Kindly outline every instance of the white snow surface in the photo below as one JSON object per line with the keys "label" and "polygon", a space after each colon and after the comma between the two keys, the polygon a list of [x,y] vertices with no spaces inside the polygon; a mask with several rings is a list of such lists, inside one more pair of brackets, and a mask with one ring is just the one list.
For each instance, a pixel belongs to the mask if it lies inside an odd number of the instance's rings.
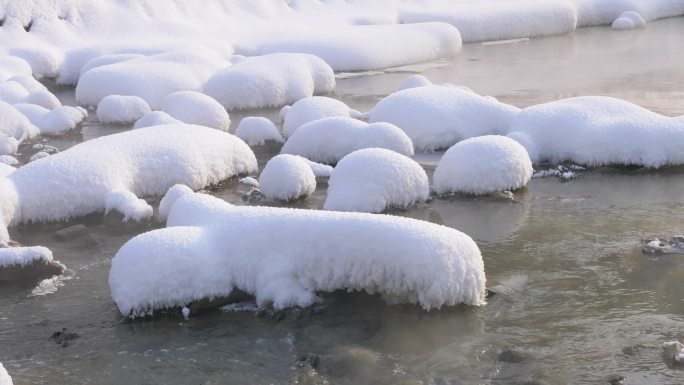
{"label": "white snow surface", "polygon": [[281,153],[300,155],[313,161],[328,164],[336,163],[346,155],[360,149],[377,147],[389,149],[408,156],[413,155],[413,145],[410,138],[400,129],[392,124],[383,122],[369,124],[362,121],[344,117],[331,117],[317,120],[306,124],[298,128],[281,149]]}
{"label": "white snow surface", "polygon": [[255,108],[276,107],[296,102],[300,99],[318,94],[323,94],[331,92],[335,86],[335,79],[333,71],[324,61],[314,55],[282,53],[245,58],[233,65],[217,73],[208,80],[203,88],[204,93],[212,97],[229,110]]}
{"label": "white snow surface", "polygon": [[454,145],[445,153],[436,168],[433,177],[434,188],[438,195],[455,192],[479,195],[520,188],[525,186],[531,179],[533,172],[532,163],[524,147],[514,140],[507,137],[495,135],[488,135],[479,137],[469,138]]}
{"label": "white snow surface", "polygon": [[40,261],[47,263],[53,260],[52,252],[47,248],[39,246],[35,246],[33,247],[0,247],[0,268],[6,268],[16,266],[23,267],[34,263]]}
{"label": "white snow surface", "polygon": [[0,155],[11,155],[16,154],[19,145],[19,141],[13,137],[9,136],[0,137]]}
{"label": "white snow surface", "polygon": [[79,74],[79,78],[88,71],[94,68],[106,65],[119,63],[134,59],[138,59],[146,57],[145,55],[139,54],[134,54],[113,54],[107,55],[97,56],[90,60],[85,63],[81,68]]}
{"label": "white snow surface", "polygon": [[166,97],[162,106],[162,110],[172,117],[185,123],[201,125],[225,131],[229,130],[231,121],[228,112],[214,99],[206,95],[196,91],[181,91],[170,94]]}
{"label": "white snow surface", "polygon": [[0,163],[1,163],[9,165],[16,165],[19,163],[17,159],[14,157],[10,155],[0,155]]}
{"label": "white snow surface", "polygon": [[16,109],[29,119],[32,124],[38,127],[41,135],[61,135],[72,130],[85,120],[88,114],[86,110],[80,107],[60,106],[50,110],[44,107],[34,104],[21,103],[13,105]]}
{"label": "white snow surface", "polygon": [[133,127],[135,129],[147,127],[151,126],[171,124],[180,123],[184,123],[179,120],[171,116],[167,113],[163,111],[150,111],[142,117],[136,121]]}
{"label": "white snow surface", "polygon": [[526,148],[534,164],[546,161],[557,163],[567,161],[589,166],[614,165],[638,165],[656,168],[663,166],[684,164],[684,154],[681,150],[684,146],[684,116],[676,117],[666,117],[623,100],[599,96],[587,96],[560,100],[524,108],[512,121],[508,136],[521,143]]}
{"label": "white snow surface", "polygon": [[8,175],[17,170],[16,169],[10,165],[3,162],[0,162],[0,177],[3,177]]}
{"label": "white snow surface", "polygon": [[15,138],[20,143],[27,139],[31,139],[39,134],[39,129],[34,125],[22,114],[15,108],[6,102],[0,101],[0,138],[7,136]]}
{"label": "white snow surface", "polygon": [[399,91],[411,88],[420,87],[433,84],[429,79],[422,75],[418,74],[415,74],[408,77],[399,87]]}
{"label": "white snow surface", "polygon": [[419,87],[413,87],[393,93],[382,99],[369,113],[369,122],[389,122],[400,128],[411,138],[416,151],[420,152],[448,148],[459,141],[472,137],[493,134],[505,134],[512,118],[519,112],[518,108],[498,101],[492,97],[484,97],[457,87],[433,85],[427,85]]}
{"label": "white snow surface", "polygon": [[335,167],[329,181],[328,193],[324,206],[324,210],[351,211],[378,213],[392,207],[405,208],[410,206],[417,202],[425,201],[429,196],[429,183],[427,175],[421,166],[414,160],[390,150],[378,148],[369,148],[356,151],[344,157]]}
{"label": "white snow surface", "polygon": [[102,123],[106,123],[125,124],[132,123],[140,119],[151,110],[146,101],[139,97],[135,96],[113,95],[108,95],[101,100],[97,107],[97,114],[98,120]]}
{"label": "white snow surface", "polygon": [[0,365],[0,385],[13,385],[13,383],[12,379],[2,364],[1,362]]}
{"label": "white snow surface", "polygon": [[262,194],[268,199],[274,200],[289,201],[308,196],[312,194],[316,188],[316,177],[312,169],[306,161],[301,157],[294,155],[282,154],[274,157],[268,161],[259,178],[259,184]]}
{"label": "white snow surface", "polygon": [[336,99],[322,96],[314,96],[302,99],[298,101],[291,106],[287,106],[282,109],[280,114],[283,120],[283,136],[287,138],[291,136],[297,128],[307,123],[324,118],[338,116],[354,118],[359,118],[361,113],[348,107],[345,103]]}
{"label": "white snow surface", "polygon": [[273,141],[279,143],[285,142],[274,123],[266,117],[246,117],[241,120],[236,129],[235,135],[245,141],[248,145],[253,146],[263,145],[268,141]]}
{"label": "white snow surface", "polygon": [[253,152],[244,142],[230,134],[206,127],[183,124],[175,124],[150,127],[106,136],[84,142],[59,153],[27,164],[6,177],[0,177],[0,242],[7,240],[6,226],[32,221],[37,222],[61,220],[111,209],[121,210],[125,217],[135,219],[151,215],[151,208],[137,197],[162,195],[170,187],[179,182],[196,189],[219,182],[235,175],[257,171],[257,163]]}
{"label": "white snow surface", "polygon": [[479,249],[470,237],[454,229],[419,220],[385,215],[264,207],[234,206],[220,199],[204,194],[194,193],[184,186],[173,187],[161,203],[168,215],[167,228],[152,231],[135,237],[122,247],[113,259],[109,279],[112,296],[122,315],[138,316],[150,314],[152,310],[186,305],[192,301],[229,295],[236,288],[255,296],[259,307],[270,305],[277,309],[293,306],[310,306],[316,301],[316,293],[338,290],[354,290],[380,294],[390,302],[416,303],[427,309],[464,303],[478,306],[484,302],[485,278],[483,262]]}

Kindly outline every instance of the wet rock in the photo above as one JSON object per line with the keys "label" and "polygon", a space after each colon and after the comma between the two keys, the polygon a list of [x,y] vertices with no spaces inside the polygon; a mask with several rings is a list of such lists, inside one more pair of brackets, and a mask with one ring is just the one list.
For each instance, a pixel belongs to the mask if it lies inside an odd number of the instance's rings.
{"label": "wet rock", "polygon": [[488,299],[493,297],[498,294],[497,293],[496,291],[490,289],[486,289],[485,294],[485,299]]}
{"label": "wet rock", "polygon": [[678,341],[668,341],[663,343],[663,357],[666,363],[670,366],[675,366],[680,367],[684,366],[684,345]]}
{"label": "wet rock", "polygon": [[623,354],[631,356],[634,356],[638,354],[642,349],[647,348],[647,346],[643,344],[636,344],[634,345],[628,346],[622,349]]}
{"label": "wet rock", "polygon": [[196,314],[216,309],[221,307],[227,305],[248,300],[254,297],[245,292],[237,289],[235,289],[227,296],[216,297],[209,299],[204,299],[192,302],[186,306],[190,313]]}
{"label": "wet rock", "polygon": [[0,284],[33,284],[44,279],[63,274],[67,267],[58,262],[54,261],[37,260],[25,265],[13,265],[6,267],[0,269]]}
{"label": "wet rock", "polygon": [[301,356],[298,361],[298,365],[301,366],[309,366],[313,368],[317,368],[319,366],[320,360],[320,356],[316,354],[310,353],[308,353]]}
{"label": "wet rock", "polygon": [[548,383],[543,381],[531,379],[530,380],[526,380],[519,382],[514,383],[517,385],[548,385]]}
{"label": "wet rock", "polygon": [[608,382],[612,385],[624,385],[626,380],[626,376],[617,374],[619,375],[612,375],[608,380]]}
{"label": "wet rock", "polygon": [[352,374],[358,378],[367,379],[380,371],[380,357],[374,352],[365,348],[353,346],[348,346],[337,349],[333,354],[325,356],[320,363],[322,373],[335,377],[346,377]]}
{"label": "wet rock", "polygon": [[82,224],[78,224],[76,225],[70,226],[57,231],[55,233],[57,238],[62,241],[71,241],[78,238],[88,237],[88,230],[86,226]]}
{"label": "wet rock", "polygon": [[62,330],[54,332],[51,337],[56,343],[61,345],[62,347],[66,347],[70,345],[71,342],[80,336],[76,333],[71,332],[66,328],[62,328]]}
{"label": "wet rock", "polygon": [[684,254],[684,236],[681,235],[672,237],[670,240],[664,241],[657,238],[651,239],[647,239],[643,240],[644,246],[642,249],[642,253],[649,255],[678,254]]}
{"label": "wet rock", "polygon": [[525,361],[531,358],[531,354],[526,352],[512,349],[508,349],[503,351],[499,355],[498,360],[502,362],[515,363],[520,363]]}

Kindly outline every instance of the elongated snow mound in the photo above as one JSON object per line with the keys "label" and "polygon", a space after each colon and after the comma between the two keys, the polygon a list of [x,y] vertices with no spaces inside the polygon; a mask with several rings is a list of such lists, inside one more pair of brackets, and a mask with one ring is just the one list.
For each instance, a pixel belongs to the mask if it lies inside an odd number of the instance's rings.
{"label": "elongated snow mound", "polygon": [[268,161],[259,178],[259,184],[262,194],[269,199],[287,201],[293,200],[310,195],[316,190],[316,177],[312,169],[304,159],[295,155],[281,154]]}
{"label": "elongated snow mound", "polygon": [[51,136],[64,134],[74,129],[85,120],[88,114],[86,110],[80,107],[60,106],[50,110],[44,107],[34,104],[21,103],[13,105],[16,109],[29,119],[32,124],[38,127],[41,135],[46,135]]}
{"label": "elongated snow mound", "polygon": [[405,156],[389,150],[377,148],[370,148],[356,151],[344,157],[334,169],[329,181],[328,195],[324,205],[325,210],[368,212],[373,213],[381,212],[391,207],[406,208],[418,202],[425,201],[429,196],[429,183],[427,175],[421,166],[413,160]]}
{"label": "elongated snow mound", "polygon": [[435,170],[433,178],[435,190],[438,194],[443,194],[456,192],[479,195],[501,191],[517,189],[525,186],[531,178],[533,171],[532,164],[525,148],[514,140],[503,136],[489,135],[464,140],[451,147],[443,156]]}
{"label": "elongated snow mound", "polygon": [[261,56],[245,58],[234,65],[212,76],[204,86],[204,92],[215,99],[228,110],[253,108],[276,107],[295,102],[300,99],[317,94],[330,93],[335,85],[335,79],[333,71],[326,63],[316,56],[303,54],[273,54]]}
{"label": "elongated snow mound", "polygon": [[266,117],[245,117],[240,122],[235,132],[235,135],[243,140],[250,146],[264,145],[268,141],[273,141],[279,143],[285,142],[274,123]]}
{"label": "elongated snow mound", "polygon": [[61,220],[112,209],[120,211],[126,218],[138,220],[149,217],[152,211],[150,205],[137,197],[162,195],[170,187],[180,181],[196,190],[236,175],[258,171],[256,158],[248,146],[233,135],[207,127],[181,124],[150,127],[111,135],[84,142],[62,152],[27,164],[0,181],[0,242],[8,240],[6,226],[31,221],[35,222]]}
{"label": "elongated snow mound", "polygon": [[97,106],[102,99],[109,95],[125,95],[138,96],[147,102],[152,109],[161,109],[164,100],[168,95],[178,91],[193,90],[201,90],[203,84],[215,73],[221,69],[230,66],[228,62],[215,54],[200,50],[194,51],[174,51],[97,67],[86,72],[80,77],[75,92],[76,100],[80,105]]}
{"label": "elongated snow mound", "polygon": [[135,96],[113,95],[108,95],[101,100],[97,107],[97,114],[98,120],[102,123],[108,123],[125,124],[134,122],[141,118],[150,111],[150,107],[142,98]]}
{"label": "elongated snow mound", "polygon": [[286,138],[291,136],[297,128],[307,123],[324,118],[337,116],[355,118],[359,117],[361,113],[348,107],[345,103],[332,98],[320,96],[314,96],[299,100],[291,106],[285,107],[281,110],[281,116],[283,120],[283,134]]}
{"label": "elongated snow mound", "polygon": [[494,97],[484,97],[457,87],[430,85],[409,88],[389,95],[380,101],[369,113],[369,122],[386,122],[391,123],[402,129],[412,140],[416,151],[429,151],[446,148],[466,138],[492,134],[506,134],[511,119],[518,113],[519,109],[513,106],[499,102]]}
{"label": "elongated snow mound", "polygon": [[357,71],[386,68],[435,60],[453,56],[461,50],[462,41],[458,29],[443,23],[423,23],[419,24],[362,25],[340,26],[312,31],[308,29],[296,30],[277,37],[272,36],[256,49],[257,54],[264,54],[280,52],[295,52],[311,54],[321,58],[336,71]]}
{"label": "elongated snow mound", "polygon": [[0,385],[13,385],[13,383],[12,379],[2,364],[1,362],[0,365]]}
{"label": "elongated snow mound", "polygon": [[0,247],[0,268],[6,268],[16,266],[23,267],[38,262],[48,263],[53,261],[53,256],[51,251],[44,247],[37,246],[33,247]]}
{"label": "elongated snow mound", "polygon": [[292,306],[309,306],[315,302],[317,293],[338,290],[354,290],[378,293],[391,302],[418,303],[427,310],[462,303],[480,306],[484,300],[485,278],[482,258],[478,247],[470,237],[454,229],[418,220],[384,215],[263,207],[239,207],[210,196],[191,192],[186,188],[174,187],[164,199],[168,215],[167,227],[137,236],[123,246],[113,259],[109,279],[112,296],[122,314],[133,316],[149,314],[152,310],[185,305],[200,299],[228,296],[233,290],[238,289],[254,295],[260,307],[271,304],[276,310]]}
{"label": "elongated snow mound", "polygon": [[336,163],[346,155],[360,149],[377,147],[384,148],[409,156],[413,155],[413,145],[410,138],[400,129],[392,124],[383,122],[371,124],[350,118],[342,117],[330,117],[308,123],[298,128],[281,149],[281,153],[299,155],[316,162],[331,164]]}
{"label": "elongated snow mound", "polygon": [[201,125],[225,131],[229,130],[231,121],[228,112],[214,99],[204,94],[194,91],[179,91],[167,96],[163,103],[162,110],[174,118],[185,123]]}
{"label": "elongated snow mound", "polygon": [[567,99],[541,104],[526,108],[512,121],[509,136],[522,144],[527,150],[533,163],[570,161],[587,166],[616,165],[637,165],[656,168],[663,166],[684,164],[684,116],[676,117],[666,117],[623,100],[599,96],[587,96]]}

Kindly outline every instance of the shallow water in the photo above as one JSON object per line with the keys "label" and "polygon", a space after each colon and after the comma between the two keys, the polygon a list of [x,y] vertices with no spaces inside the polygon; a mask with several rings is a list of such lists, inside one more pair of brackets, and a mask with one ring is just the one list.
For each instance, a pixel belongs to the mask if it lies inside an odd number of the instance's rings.
{"label": "shallow water", "polygon": [[[410,210],[391,212],[455,227],[476,238],[484,256],[488,285],[500,292],[480,308],[462,306],[427,313],[414,306],[388,306],[374,295],[334,293],[314,308],[281,312],[211,312],[184,319],[179,312],[132,323],[121,316],[112,302],[107,283],[111,259],[121,245],[136,234],[162,225],[158,223],[122,224],[116,215],[95,215],[69,222],[13,227],[11,236],[25,245],[45,245],[70,269],[55,291],[2,287],[0,293],[0,359],[18,384],[369,384],[514,384],[532,380],[548,384],[607,384],[611,375],[626,375],[626,384],[678,384],[684,382],[684,372],[669,367],[661,356],[661,342],[684,337],[684,256],[649,257],[641,254],[641,238],[668,237],[684,232],[684,167],[656,171],[612,168],[590,170],[566,183],[554,178],[535,179],[511,200],[504,197],[469,198],[465,197],[438,198]],[[468,45],[454,61],[429,65],[423,73],[434,81],[462,84],[520,107],[571,96],[600,94],[619,97],[670,116],[684,115],[684,18],[651,22],[645,30],[615,32],[607,28],[588,28],[571,34],[502,45]],[[414,66],[377,75],[339,79],[336,96],[364,111],[399,85],[410,72],[427,66]],[[93,112],[81,132],[47,142],[63,150],[81,141],[128,129],[97,124]],[[240,196],[249,189],[233,180],[209,191],[234,204],[247,204]],[[327,185],[323,181],[314,196],[289,206],[321,209]],[[55,231],[76,224],[85,224],[88,231],[72,240],[58,240]],[[49,336],[65,327],[81,336],[63,348]],[[231,113],[235,125],[245,115],[257,114],[276,119],[278,110]],[[255,149],[261,166],[280,149],[276,146]],[[522,362],[503,362],[498,355],[507,348],[521,352]],[[419,157],[430,174],[439,153]],[[56,89],[64,102],[73,101],[73,89]],[[25,146],[23,160],[35,151]]]}

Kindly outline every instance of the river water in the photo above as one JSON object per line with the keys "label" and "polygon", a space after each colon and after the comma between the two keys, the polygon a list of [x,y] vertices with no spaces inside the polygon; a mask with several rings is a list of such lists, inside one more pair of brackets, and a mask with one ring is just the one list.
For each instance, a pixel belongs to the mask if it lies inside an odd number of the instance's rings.
{"label": "river water", "polygon": [[[626,376],[626,384],[684,384],[684,372],[671,367],[662,356],[661,342],[684,338],[684,255],[648,256],[641,253],[642,238],[669,237],[684,232],[684,167],[655,170],[604,168],[588,170],[567,183],[552,177],[535,179],[511,199],[504,197],[440,197],[410,210],[390,212],[455,227],[476,239],[484,257],[488,286],[499,292],[482,307],[463,306],[427,312],[415,306],[387,306],[378,297],[357,293],[334,293],[312,309],[255,312],[247,302],[240,311],[213,311],[183,319],[180,312],[132,322],[120,316],[111,298],[107,282],[111,260],[121,245],[136,234],[163,226],[159,223],[124,224],[114,215],[94,215],[65,223],[23,226],[11,229],[13,238],[26,245],[46,245],[70,270],[50,287],[0,287],[0,359],[18,384],[426,384],[606,384],[616,375]],[[434,82],[460,84],[520,107],[577,95],[606,95],[622,98],[669,116],[684,115],[684,18],[672,18],[651,23],[643,30],[617,32],[605,27],[581,29],[571,34],[502,44],[471,44],[454,60],[391,70],[378,74],[341,74],[334,96],[363,111],[394,90],[409,74],[420,71]],[[92,112],[81,132],[47,141],[62,150],[88,139],[129,129],[98,124]],[[248,204],[240,197],[248,188],[232,180],[209,192],[235,204]],[[314,196],[289,206],[321,209],[327,184],[321,182]],[[73,239],[60,240],[55,234],[59,229],[83,223],[87,229]],[[57,344],[50,336],[64,327],[80,336],[65,346]],[[255,148],[261,166],[280,150],[277,145]],[[230,113],[235,125],[243,116],[260,115],[276,119],[278,110]],[[417,156],[430,175],[440,154]],[[52,88],[65,103],[73,103],[73,89]],[[36,150],[23,147],[24,159]]]}

